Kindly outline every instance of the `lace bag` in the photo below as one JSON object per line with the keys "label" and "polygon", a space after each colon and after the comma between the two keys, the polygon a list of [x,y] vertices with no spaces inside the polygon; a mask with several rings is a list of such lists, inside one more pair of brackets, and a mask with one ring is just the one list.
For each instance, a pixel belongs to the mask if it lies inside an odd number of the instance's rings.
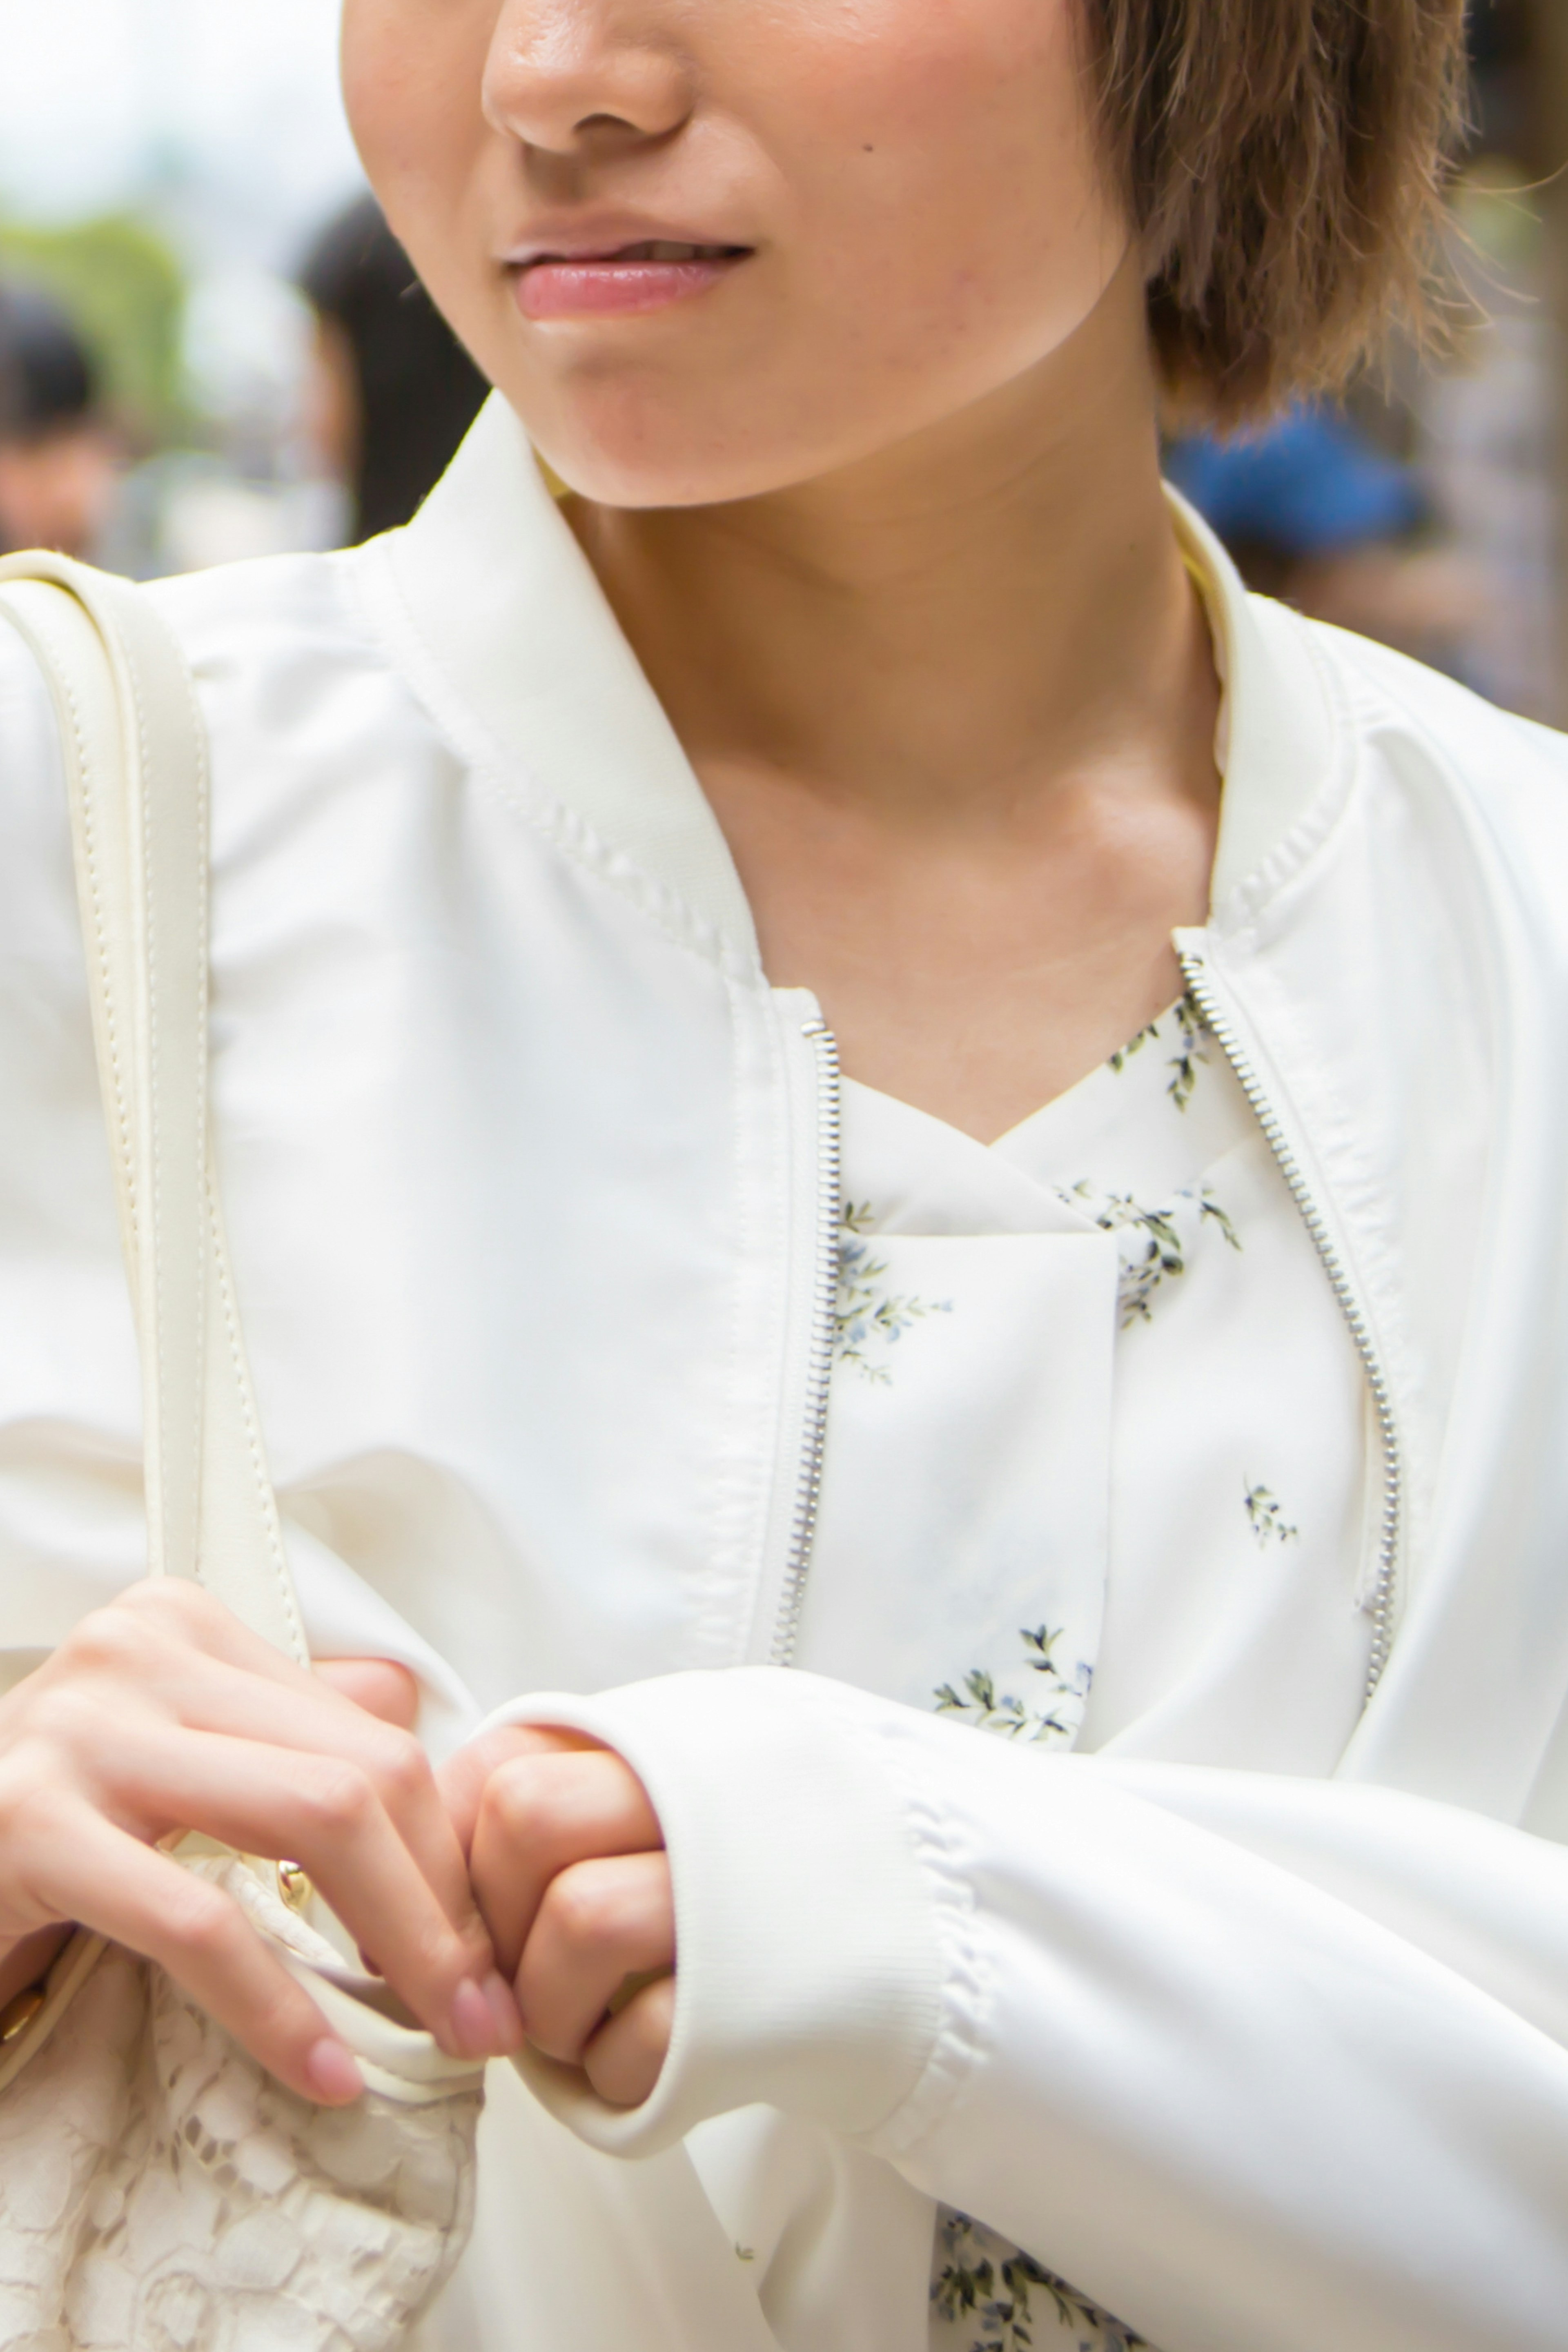
{"label": "lace bag", "polygon": [[[228,1889],[357,2055],[370,2090],[351,2110],[318,2110],[278,2084],[161,1970],[83,1933],[72,1939],[40,1993],[12,2006],[0,2051],[0,2349],[29,2352],[392,2352],[450,2273],[469,2231],[483,2069],[449,2060],[359,1968],[350,1940],[297,1874],[192,1837],[177,1858]],[[205,736],[183,656],[160,618],[138,592],[65,561],[34,555],[0,562],[0,607],[36,651],[55,698],[64,751],[97,1050],[142,1363],[150,1572],[195,1577],[249,1624],[302,1664],[308,1656],[262,1452],[210,1160],[206,1090],[206,763]]]}

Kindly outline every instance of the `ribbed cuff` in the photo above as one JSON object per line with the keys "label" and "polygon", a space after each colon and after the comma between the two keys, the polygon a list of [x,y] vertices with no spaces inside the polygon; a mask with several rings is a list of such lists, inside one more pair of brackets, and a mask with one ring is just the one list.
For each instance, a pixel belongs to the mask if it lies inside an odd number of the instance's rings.
{"label": "ribbed cuff", "polygon": [[583,2138],[605,2152],[642,2157],[673,2143],[708,2116],[765,2103],[854,2136],[872,2135],[908,2099],[926,2070],[939,2030],[943,1979],[938,1886],[921,1859],[919,1833],[878,1725],[889,1706],[843,1685],[797,1673],[750,1668],[675,1675],[595,1696],[532,1696],[496,1711],[482,1729],[510,1723],[577,1729],[614,1748],[641,1778],[664,1829],[672,1870],[679,1954],[677,2005],[669,2055],[652,2096],[636,2110],[615,2110],[597,2098],[580,2072],[525,2051],[519,2068],[542,2103]]}

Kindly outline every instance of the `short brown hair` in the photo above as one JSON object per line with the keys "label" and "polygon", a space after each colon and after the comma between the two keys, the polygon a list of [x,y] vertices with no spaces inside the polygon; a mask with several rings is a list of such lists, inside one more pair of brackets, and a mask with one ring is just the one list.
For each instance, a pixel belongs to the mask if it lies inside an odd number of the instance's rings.
{"label": "short brown hair", "polygon": [[1423,316],[1446,172],[1462,128],[1466,88],[1463,0],[1083,0],[1103,122],[1148,254],[1152,328],[1168,382],[1223,424],[1266,413],[1293,394],[1340,388],[1396,320]]}

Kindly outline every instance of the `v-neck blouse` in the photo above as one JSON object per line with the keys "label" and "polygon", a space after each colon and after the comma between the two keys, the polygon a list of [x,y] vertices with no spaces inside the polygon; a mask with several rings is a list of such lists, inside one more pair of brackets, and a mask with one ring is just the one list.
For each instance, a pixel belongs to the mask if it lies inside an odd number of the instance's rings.
{"label": "v-neck blouse", "polygon": [[1015,1739],[1297,1774],[1331,1774],[1359,1717],[1371,1643],[1368,1595],[1357,1590],[1369,1455],[1363,1382],[1356,1351],[1313,1245],[1234,1073],[1194,1007],[1183,1000],[1078,1086],[990,1146],[853,1080],[845,1085],[845,1198],[837,1339],[821,1513],[799,1654],[910,1703],[935,1707]]}
{"label": "v-neck blouse", "polygon": [[[1184,998],[1088,1078],[990,1146],[854,1081],[845,1087],[845,1185],[837,1331],[822,1507],[801,1652],[900,1698],[1041,1748],[1101,1748],[1292,1774],[1331,1774],[1358,1717],[1372,1634],[1357,1577],[1369,1453],[1360,1362],[1315,1250],[1237,1079],[1195,1008]],[[992,2231],[951,2210],[938,2219],[931,2276],[931,2352],[1049,2345],[1119,2352],[1140,2339]]]}

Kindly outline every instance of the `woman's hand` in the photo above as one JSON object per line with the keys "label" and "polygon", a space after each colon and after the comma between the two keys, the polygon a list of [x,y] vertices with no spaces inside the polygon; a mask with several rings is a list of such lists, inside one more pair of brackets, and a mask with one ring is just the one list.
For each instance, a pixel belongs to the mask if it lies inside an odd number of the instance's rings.
{"label": "woman's hand", "polygon": [[518,2045],[521,2027],[468,1886],[466,1864],[426,1756],[408,1727],[398,1668],[354,1662],[313,1674],[297,1668],[195,1586],[160,1579],[138,1586],[82,1622],[51,1660],[0,1700],[0,1969],[47,1949],[61,1923],[78,1923],[158,1962],[281,2081],[319,2104],[346,2104],[363,2088],[352,2056],[231,1899],[154,1849],[169,1835],[195,1830],[250,1853],[299,1862],[395,1991],[451,2054],[479,2058]]}
{"label": "woman's hand", "polygon": [[496,1731],[458,1752],[443,1769],[440,1780],[500,1968],[513,1979],[526,2037],[545,2054],[584,2069],[598,2095],[615,2105],[636,2106],[650,2095],[668,2053],[675,2001],[676,1937],[670,1874],[660,1826],[641,1782],[620,1758],[575,1733],[512,1727]]}

